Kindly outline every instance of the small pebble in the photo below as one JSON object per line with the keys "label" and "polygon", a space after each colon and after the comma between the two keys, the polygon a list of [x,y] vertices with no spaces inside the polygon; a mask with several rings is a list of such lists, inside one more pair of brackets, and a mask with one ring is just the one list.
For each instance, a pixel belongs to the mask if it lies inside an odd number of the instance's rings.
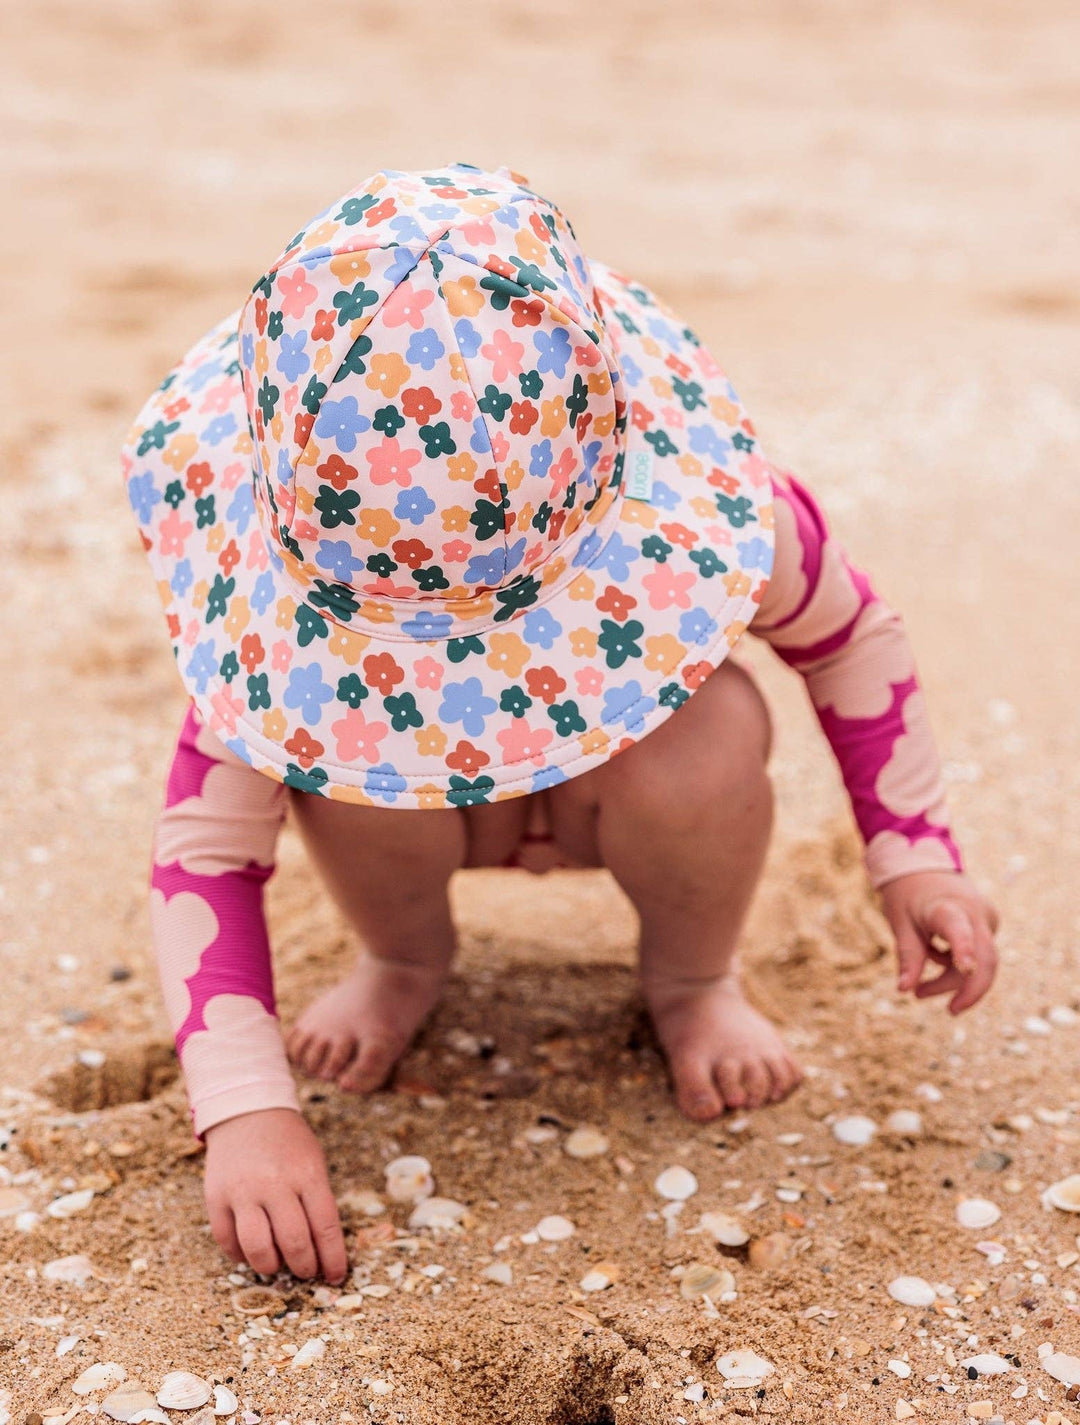
{"label": "small pebble", "polygon": [[996,1353],[983,1353],[968,1357],[960,1361],[961,1368],[968,1372],[969,1378],[973,1378],[971,1372],[980,1377],[1007,1373],[1013,1369],[1012,1363]]}
{"label": "small pebble", "polygon": [[437,1197],[427,1197],[417,1203],[407,1222],[411,1230],[419,1230],[425,1228],[445,1230],[459,1226],[464,1220],[468,1211],[465,1205],[452,1199]]}
{"label": "small pebble", "polygon": [[837,1119],[832,1126],[833,1137],[839,1142],[849,1146],[864,1146],[870,1143],[877,1131],[877,1124],[865,1116],[853,1115]]}
{"label": "small pebble", "polygon": [[686,1201],[698,1191],[698,1182],[694,1174],[684,1167],[678,1165],[667,1168],[658,1175],[654,1183],[654,1189],[662,1197],[670,1201]]}
{"label": "small pebble", "polygon": [[761,1385],[765,1378],[774,1372],[775,1368],[773,1364],[751,1350],[735,1350],[717,1359],[716,1366],[730,1388],[741,1389],[755,1388]]}
{"label": "small pebble", "polygon": [[47,1215],[52,1218],[61,1219],[67,1218],[85,1210],[90,1204],[94,1196],[93,1190],[88,1188],[78,1191],[69,1193],[58,1197],[48,1204],[45,1210]]}
{"label": "small pebble", "polygon": [[923,1122],[922,1115],[914,1110],[896,1110],[889,1115],[885,1124],[886,1128],[889,1132],[898,1136],[909,1137],[920,1137],[923,1132]]}
{"label": "small pebble", "polygon": [[609,1141],[598,1129],[584,1125],[577,1128],[570,1133],[564,1143],[564,1150],[570,1157],[583,1160],[601,1156],[609,1151]]}
{"label": "small pebble", "polygon": [[512,1285],[513,1279],[513,1273],[510,1264],[505,1262],[494,1262],[485,1268],[481,1273],[482,1277],[499,1285]]}
{"label": "small pebble", "polygon": [[967,1198],[961,1200],[956,1206],[956,1222],[963,1228],[973,1230],[983,1230],[994,1225],[1001,1218],[1001,1211],[993,1202],[982,1198]]}
{"label": "small pebble", "polygon": [[433,1194],[435,1186],[430,1163],[425,1158],[417,1156],[404,1156],[390,1162],[385,1168],[386,1186],[389,1197],[395,1202],[414,1204]]}
{"label": "small pebble", "polygon": [[76,1395],[87,1396],[99,1390],[118,1385],[126,1379],[126,1372],[124,1367],[114,1362],[107,1362],[90,1365],[72,1382],[71,1389]]}
{"label": "small pebble", "polygon": [[1080,1174],[1073,1174],[1051,1185],[1043,1196],[1044,1202],[1062,1211],[1073,1213],[1080,1213]]}
{"label": "small pebble", "polygon": [[555,1242],[566,1240],[574,1236],[576,1230],[573,1223],[565,1217],[560,1215],[550,1215],[543,1218],[537,1225],[535,1231],[541,1241]]}
{"label": "small pebble", "polygon": [[887,1290],[890,1297],[900,1303],[912,1307],[927,1307],[933,1305],[937,1298],[937,1294],[933,1286],[924,1279],[914,1276],[899,1276],[888,1284]]}
{"label": "small pebble", "polygon": [[728,1214],[720,1212],[706,1212],[701,1215],[699,1227],[721,1245],[732,1247],[738,1247],[746,1244],[750,1239],[750,1234],[738,1220]]}
{"label": "small pebble", "polygon": [[750,1266],[756,1270],[767,1271],[776,1270],[788,1257],[792,1243],[789,1237],[779,1231],[764,1236],[751,1242],[748,1251],[748,1259]]}

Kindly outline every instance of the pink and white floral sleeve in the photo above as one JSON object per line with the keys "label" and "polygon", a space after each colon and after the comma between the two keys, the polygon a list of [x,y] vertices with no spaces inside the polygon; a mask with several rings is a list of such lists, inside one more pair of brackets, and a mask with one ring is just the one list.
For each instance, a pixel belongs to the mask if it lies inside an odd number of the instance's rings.
{"label": "pink and white floral sleeve", "polygon": [[225,1119],[258,1109],[299,1106],[275,1011],[269,940],[263,909],[263,887],[274,870],[275,845],[286,807],[284,787],[246,765],[204,726],[192,704],[185,715],[167,781],[165,803],[157,821],[151,882],[151,926],[164,1000],[183,1069],[197,1135]]}
{"label": "pink and white floral sleeve", "polygon": [[949,829],[941,771],[912,651],[900,617],[876,594],[867,576],[847,560],[813,498],[791,475],[773,472],[777,553],[772,576],[751,629],[804,677],[817,717],[837,759],[865,845],[868,870],[875,888],[913,871],[961,871],[960,853]]}

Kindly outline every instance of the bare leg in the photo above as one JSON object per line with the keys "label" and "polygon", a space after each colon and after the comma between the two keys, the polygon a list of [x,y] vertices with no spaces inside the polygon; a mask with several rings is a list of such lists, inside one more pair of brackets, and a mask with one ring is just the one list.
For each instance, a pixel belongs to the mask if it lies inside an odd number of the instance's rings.
{"label": "bare leg", "polygon": [[776,1029],[745,1000],[735,969],[736,941],[761,871],[771,827],[772,797],[766,770],[771,732],[766,707],[748,674],[726,663],[667,723],[601,768],[551,790],[552,824],[559,843],[591,860],[588,842],[595,835],[595,851],[631,899],[641,919],[640,969],[643,991],[671,1071],[678,1105],[691,1119],[708,1120],[728,1108],[757,1106],[783,1097],[798,1083],[800,1072]]}

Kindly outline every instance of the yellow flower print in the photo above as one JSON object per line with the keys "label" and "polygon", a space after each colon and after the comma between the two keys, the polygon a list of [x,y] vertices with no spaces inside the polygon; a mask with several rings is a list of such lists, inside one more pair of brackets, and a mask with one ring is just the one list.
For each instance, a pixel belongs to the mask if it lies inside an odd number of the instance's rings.
{"label": "yellow flower print", "polygon": [[515,238],[515,243],[520,257],[526,262],[538,262],[544,258],[546,251],[545,247],[529,228],[518,228]]}
{"label": "yellow flower print", "polygon": [[277,627],[288,629],[292,627],[297,606],[297,601],[288,596],[283,596],[277,600],[275,622]]}
{"label": "yellow flower print", "polygon": [[578,739],[583,753],[587,755],[604,751],[610,743],[610,739],[607,733],[598,728],[580,735]]}
{"label": "yellow flower print", "polygon": [[701,477],[705,472],[702,463],[694,454],[684,453],[678,457],[676,463],[683,474],[689,478]]}
{"label": "yellow flower print", "polygon": [[733,648],[738,642],[746,631],[748,626],[745,621],[734,621],[724,629],[725,638],[729,647]]}
{"label": "yellow flower print", "polygon": [[472,481],[476,476],[477,463],[473,456],[467,451],[461,451],[447,458],[446,465],[450,480]]}
{"label": "yellow flower print", "polygon": [[269,359],[266,339],[262,338],[255,343],[255,368],[256,376],[260,378],[269,372]]}
{"label": "yellow flower print", "polygon": [[658,510],[644,501],[624,498],[620,512],[621,521],[648,529],[655,528],[658,517]]}
{"label": "yellow flower print", "polygon": [[759,507],[758,515],[761,528],[771,530],[775,528],[775,504],[772,502]]}
{"label": "yellow flower print", "polygon": [[446,508],[442,513],[442,522],[443,530],[447,532],[465,532],[469,526],[469,510],[459,506],[454,506]]}
{"label": "yellow flower print", "polygon": [[738,406],[725,397],[719,396],[712,396],[709,401],[709,408],[712,415],[725,424],[731,426],[737,426],[740,422],[742,414]]}
{"label": "yellow flower print", "polygon": [[385,547],[401,529],[400,523],[387,508],[361,508],[356,515],[356,528],[358,536],[373,543],[379,547]]}
{"label": "yellow flower print", "polygon": [[372,356],[370,362],[371,367],[365,379],[368,387],[379,392],[385,397],[392,398],[396,396],[411,375],[411,369],[397,352],[382,352]]}
{"label": "yellow flower print", "polygon": [[575,657],[590,658],[595,656],[598,645],[598,636],[596,630],[586,627],[581,627],[570,632],[571,649]]}
{"label": "yellow flower print", "polygon": [[371,267],[366,253],[362,251],[340,253],[332,258],[329,264],[331,271],[343,287],[350,287],[370,275]]}
{"label": "yellow flower print", "polygon": [[194,586],[192,593],[192,605],[196,610],[200,610],[204,608],[207,600],[209,589],[209,584],[205,579],[197,582]]}
{"label": "yellow flower print", "polygon": [[658,359],[663,359],[665,354],[659,342],[654,338],[650,336],[642,337],[641,344],[641,348],[644,353],[649,356]]}
{"label": "yellow flower print", "polygon": [[195,456],[199,448],[198,438],[192,434],[175,437],[171,440],[163,453],[162,458],[165,463],[178,472],[182,471]]}
{"label": "yellow flower print", "polygon": [[511,632],[494,632],[488,637],[489,651],[486,661],[489,667],[496,671],[500,671],[512,680],[518,678],[530,660],[531,653],[529,648],[518,634]]}
{"label": "yellow flower print", "polygon": [[353,786],[348,787],[329,784],[325,793],[329,799],[355,805],[371,806],[375,805],[374,799],[370,797],[359,789]]}
{"label": "yellow flower print", "polygon": [[445,751],[448,741],[447,735],[442,728],[435,724],[429,724],[428,726],[415,730],[414,735],[419,753],[424,756],[441,756]]}
{"label": "yellow flower print", "polygon": [[463,384],[468,382],[468,372],[463,356],[457,351],[451,351],[449,355],[449,369],[451,377],[454,381]]}
{"label": "yellow flower print", "polygon": [[206,537],[206,548],[213,553],[219,553],[224,546],[226,534],[226,527],[222,522],[211,527]]}
{"label": "yellow flower print", "polygon": [[224,621],[224,628],[234,643],[238,641],[241,635],[250,622],[251,614],[249,603],[245,596],[238,595],[231,600],[228,613]]}
{"label": "yellow flower print", "polygon": [[567,423],[567,413],[564,399],[561,395],[551,399],[541,402],[541,425],[540,429],[543,436],[556,437],[561,434]]}
{"label": "yellow flower print", "polygon": [[331,631],[327,643],[328,651],[332,656],[340,658],[349,666],[357,667],[364,652],[370,644],[370,636],[349,631],[336,624],[331,624]]}
{"label": "yellow flower print", "polygon": [[582,571],[571,583],[568,588],[569,598],[576,600],[591,600],[595,594],[595,581],[586,573]]}
{"label": "yellow flower print", "polygon": [[265,712],[263,718],[263,736],[272,741],[280,741],[285,735],[287,728],[287,723],[285,715],[281,709],[275,708]]}
{"label": "yellow flower print", "polygon": [[328,344],[323,344],[316,351],[314,365],[315,372],[321,374],[330,364],[334,359],[334,353],[332,347]]}
{"label": "yellow flower print", "polygon": [[672,634],[666,633],[661,635],[652,636],[645,639],[646,653],[643,661],[645,668],[650,671],[667,673],[675,668],[682,661],[686,654],[686,647]]}
{"label": "yellow flower print", "polygon": [[339,224],[331,219],[327,219],[307,231],[304,242],[304,250],[308,251],[329,242],[339,231]]}
{"label": "yellow flower print", "polygon": [[723,582],[728,592],[731,597],[743,597],[748,594],[752,586],[750,577],[743,571],[735,570],[723,575]]}
{"label": "yellow flower print", "polygon": [[655,375],[650,378],[650,386],[655,396],[659,399],[668,399],[673,395],[673,390],[669,379],[659,375]]}
{"label": "yellow flower print", "polygon": [[[525,476],[525,469],[519,460],[513,458],[505,467],[503,471],[503,481],[508,490],[515,490],[519,487]],[[519,522],[519,528],[523,528]],[[596,425],[594,420],[594,430]]]}
{"label": "yellow flower print", "polygon": [[717,516],[716,502],[702,495],[696,495],[689,502],[690,507],[702,521],[715,520]]}
{"label": "yellow flower print", "polygon": [[446,805],[446,793],[433,785],[423,785],[414,789],[420,809],[443,809]]}
{"label": "yellow flower print", "polygon": [[296,506],[303,513],[309,515],[313,512],[315,495],[308,487],[301,485],[295,485],[295,492]]}
{"label": "yellow flower print", "polygon": [[442,292],[450,313],[454,317],[472,317],[480,311],[484,304],[484,297],[478,287],[477,279],[471,276],[465,276],[458,279],[442,283]]}

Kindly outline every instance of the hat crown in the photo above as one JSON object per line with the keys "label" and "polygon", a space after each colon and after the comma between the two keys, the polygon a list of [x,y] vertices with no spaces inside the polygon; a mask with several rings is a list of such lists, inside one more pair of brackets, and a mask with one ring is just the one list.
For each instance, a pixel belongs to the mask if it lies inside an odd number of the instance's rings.
{"label": "hat crown", "polygon": [[240,324],[242,373],[254,443],[257,504],[267,541],[306,600],[336,622],[398,623],[407,637],[444,636],[473,627],[479,617],[497,621],[535,600],[540,583],[569,576],[614,500],[620,477],[624,421],[621,379],[587,264],[564,215],[505,170],[493,174],[457,165],[430,173],[380,173],[308,223],[252,292]]}

